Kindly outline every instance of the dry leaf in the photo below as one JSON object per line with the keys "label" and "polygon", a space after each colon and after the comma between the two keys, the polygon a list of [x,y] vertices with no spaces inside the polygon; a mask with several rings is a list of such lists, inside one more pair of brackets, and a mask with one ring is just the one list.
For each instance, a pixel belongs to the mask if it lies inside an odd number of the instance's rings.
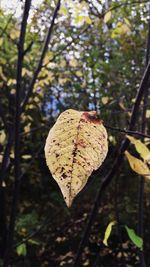
{"label": "dry leaf", "polygon": [[45,151],[46,161],[49,168],[54,178],[57,182],[61,190],[64,197],[66,203],[68,207],[71,206],[72,202],[74,198],[82,189],[85,185],[87,181],[93,170],[99,169],[107,154],[108,148],[107,138],[107,134],[106,130],[102,124],[102,122],[98,119],[95,111],[89,112],[82,112],[70,109],[62,113],[58,118],[55,124],[50,131],[47,138],[45,147]]}
{"label": "dry leaf", "polygon": [[131,169],[137,173],[146,177],[150,179],[150,170],[147,165],[146,163],[145,163],[141,160],[133,156],[127,151],[125,151],[125,154],[129,162]]}

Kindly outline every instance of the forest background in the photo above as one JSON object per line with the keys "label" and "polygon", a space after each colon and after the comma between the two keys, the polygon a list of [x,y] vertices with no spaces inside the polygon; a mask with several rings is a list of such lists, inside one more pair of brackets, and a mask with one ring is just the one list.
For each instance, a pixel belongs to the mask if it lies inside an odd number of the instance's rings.
{"label": "forest background", "polygon": [[[25,0],[27,1],[13,1],[12,6],[1,1],[0,12],[0,161],[1,165],[0,174],[0,266],[26,267],[31,266],[55,267],[100,266],[108,267],[124,266],[128,267],[135,266],[145,267],[150,265],[150,234],[149,230],[150,220],[150,182],[148,178],[133,172],[127,159],[124,155],[126,149],[134,156],[140,159],[148,167],[141,155],[133,144],[129,144],[126,134],[139,140],[148,147],[150,143],[149,135],[150,131],[150,98],[148,93],[150,70],[149,58],[150,52],[150,24],[149,20],[150,6],[149,1],[97,1],[64,0],[60,1],[49,0],[37,1]],[[87,185],[74,201],[72,206],[69,210],[65,204],[59,188],[53,179],[47,168],[43,149],[47,135],[60,113],[69,108],[84,111],[96,110],[108,131],[109,151],[107,158],[101,168],[92,174]],[[125,230],[125,225],[137,232],[136,241],[140,235],[144,242],[144,249],[139,249],[132,241]],[[104,233],[108,224],[117,220],[108,242],[108,247],[103,244]],[[139,141],[131,139],[132,143]]]}

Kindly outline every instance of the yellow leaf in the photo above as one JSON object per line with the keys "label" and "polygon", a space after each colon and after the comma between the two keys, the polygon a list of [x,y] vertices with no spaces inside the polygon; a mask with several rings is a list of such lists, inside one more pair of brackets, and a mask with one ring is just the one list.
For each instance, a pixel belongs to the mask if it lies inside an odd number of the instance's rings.
{"label": "yellow leaf", "polygon": [[104,237],[103,242],[105,246],[108,246],[108,239],[110,235],[112,230],[112,226],[116,224],[116,221],[112,221],[114,222],[110,222],[105,231],[105,233]]}
{"label": "yellow leaf", "polygon": [[69,61],[69,65],[73,67],[77,67],[78,65],[78,61],[76,59],[72,59]]}
{"label": "yellow leaf", "polygon": [[33,157],[30,155],[22,155],[21,157],[24,159],[29,159]]}
{"label": "yellow leaf", "polygon": [[130,28],[131,26],[131,24],[127,18],[124,18],[124,20],[127,26],[128,25]]}
{"label": "yellow leaf", "polygon": [[121,35],[125,35],[131,32],[131,31],[128,25],[125,23],[118,22],[116,27],[112,32],[111,37],[114,38],[115,38]]}
{"label": "yellow leaf", "polygon": [[9,79],[7,83],[8,86],[13,85],[17,84],[16,83],[16,79]]}
{"label": "yellow leaf", "polygon": [[125,154],[129,162],[131,169],[137,173],[141,175],[145,176],[145,177],[150,179],[150,170],[146,164],[147,163],[145,163],[141,160],[133,156],[127,151],[125,151]]}
{"label": "yellow leaf", "polygon": [[122,26],[120,28],[120,34],[126,34],[130,32],[130,29],[128,25],[126,24],[122,24]]}
{"label": "yellow leaf", "polygon": [[61,60],[59,64],[59,68],[60,67],[62,68],[66,66],[66,61],[65,60]]}
{"label": "yellow leaf", "polygon": [[109,97],[105,96],[107,97],[102,97],[101,100],[102,104],[104,104],[104,105],[108,103],[109,99]]}
{"label": "yellow leaf", "polygon": [[87,24],[91,24],[92,22],[91,18],[89,16],[85,16],[85,21]]}
{"label": "yellow leaf", "polygon": [[1,76],[2,80],[7,81],[7,77],[4,75],[2,67],[0,65],[0,78]]}
{"label": "yellow leaf", "polygon": [[68,9],[64,6],[62,5],[59,12],[61,12],[59,13],[65,16],[69,15],[68,14]]}
{"label": "yellow leaf", "polygon": [[2,36],[0,39],[0,46],[2,46],[4,38],[3,40]]}
{"label": "yellow leaf", "polygon": [[144,141],[146,145],[149,145],[150,143],[150,138],[146,137],[145,139],[144,137]]}
{"label": "yellow leaf", "polygon": [[83,75],[84,74],[80,71],[76,71],[76,75],[79,77],[82,77]]}
{"label": "yellow leaf", "polygon": [[150,110],[147,110],[146,113],[146,118],[150,118]]}
{"label": "yellow leaf", "polygon": [[58,82],[59,82],[60,85],[64,85],[68,80],[68,78],[62,78],[60,77]]}
{"label": "yellow leaf", "polygon": [[105,24],[106,23],[110,20],[112,16],[112,12],[110,11],[109,11],[105,14],[104,19]]}
{"label": "yellow leaf", "polygon": [[126,111],[126,107],[125,107],[123,102],[121,101],[120,100],[119,105],[122,109],[122,110]]}
{"label": "yellow leaf", "polygon": [[22,75],[23,77],[27,75],[27,76],[32,77],[33,73],[27,69],[26,68],[22,68]]}
{"label": "yellow leaf", "polygon": [[14,40],[19,38],[20,32],[18,30],[14,29],[13,29],[10,34],[11,39]]}
{"label": "yellow leaf", "polygon": [[3,130],[1,130],[0,133],[0,143],[1,145],[5,143],[6,137],[5,131]]}
{"label": "yellow leaf", "polygon": [[74,198],[82,189],[85,185],[87,181],[93,170],[99,169],[107,154],[108,149],[107,134],[106,130],[103,125],[101,121],[97,117],[96,111],[86,112],[82,112],[70,109],[62,113],[58,118],[55,124],[50,131],[47,138],[45,146],[45,155],[47,164],[54,178],[57,182],[61,190],[64,197],[66,203],[68,207],[70,207]]}
{"label": "yellow leaf", "polygon": [[127,137],[134,146],[135,146],[136,150],[144,160],[147,160],[150,156],[150,151],[146,145],[139,140],[131,136],[127,135]]}
{"label": "yellow leaf", "polygon": [[47,65],[53,58],[54,57],[54,53],[51,51],[47,52],[47,53],[44,59],[43,64],[43,65]]}
{"label": "yellow leaf", "polygon": [[28,123],[24,128],[24,132],[27,133],[29,132],[30,134],[31,127],[31,123]]}

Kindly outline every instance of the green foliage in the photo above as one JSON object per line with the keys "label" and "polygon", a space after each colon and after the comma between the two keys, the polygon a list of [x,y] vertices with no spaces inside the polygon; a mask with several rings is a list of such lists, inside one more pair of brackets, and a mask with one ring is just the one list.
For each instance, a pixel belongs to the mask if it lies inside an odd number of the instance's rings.
{"label": "green foliage", "polygon": [[134,244],[134,245],[142,250],[143,248],[143,239],[136,234],[134,230],[130,228],[126,225],[125,224],[125,228],[130,239]]}
{"label": "green foliage", "polygon": [[24,243],[20,245],[19,245],[16,249],[18,256],[24,256],[24,258],[27,254],[27,248],[25,243]]}
{"label": "green foliage", "polygon": [[[135,233],[135,231],[127,226],[128,225],[120,225],[122,226],[126,229],[128,236],[132,242],[136,247],[141,249],[142,251],[143,249],[143,239]],[[107,246],[108,246],[108,240],[112,232],[113,226],[114,226],[118,223],[115,221],[113,221],[109,223],[105,231],[103,242],[104,245]]]}
{"label": "green foliage", "polygon": [[16,231],[19,235],[24,236],[25,236],[31,231],[35,228],[38,223],[38,214],[33,210],[31,213],[27,214],[21,214],[18,218],[16,224]]}

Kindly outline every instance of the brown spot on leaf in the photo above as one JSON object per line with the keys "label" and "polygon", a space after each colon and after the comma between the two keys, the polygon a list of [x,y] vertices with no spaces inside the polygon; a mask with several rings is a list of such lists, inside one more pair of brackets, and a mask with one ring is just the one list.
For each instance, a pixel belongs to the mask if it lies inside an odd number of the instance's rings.
{"label": "brown spot on leaf", "polygon": [[81,121],[88,122],[96,124],[101,124],[101,120],[97,117],[97,115],[96,111],[93,111],[89,112],[83,112],[82,116],[81,117]]}
{"label": "brown spot on leaf", "polygon": [[64,179],[68,177],[67,176],[64,172],[62,175],[63,180]]}

